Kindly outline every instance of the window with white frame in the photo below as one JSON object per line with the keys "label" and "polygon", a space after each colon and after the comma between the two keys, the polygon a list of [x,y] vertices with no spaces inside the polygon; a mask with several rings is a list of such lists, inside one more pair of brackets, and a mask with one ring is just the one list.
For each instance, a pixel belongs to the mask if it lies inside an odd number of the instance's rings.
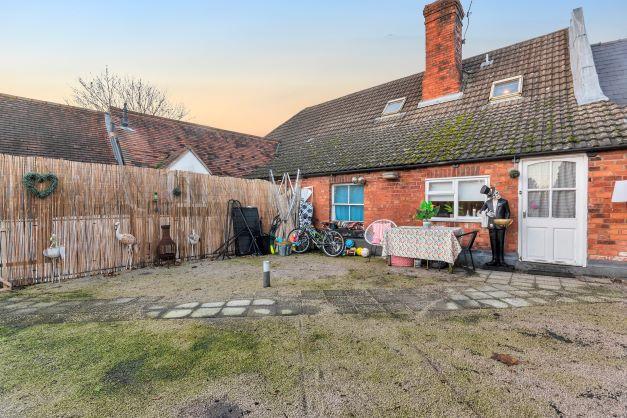
{"label": "window with white frame", "polygon": [[385,116],[394,114],[399,113],[402,109],[404,105],[406,98],[401,98],[397,99],[391,100],[387,102],[382,113],[382,116]]}
{"label": "window with white frame", "polygon": [[522,83],[523,81],[522,76],[518,76],[506,79],[497,81],[492,84],[490,99],[495,100],[502,99],[519,96],[522,94]]}
{"label": "window with white frame", "polygon": [[425,199],[430,201],[439,208],[438,213],[433,219],[441,220],[479,221],[480,218],[478,213],[486,199],[480,192],[483,185],[489,185],[489,177],[460,177],[458,178],[427,179],[425,189]]}
{"label": "window with white frame", "polygon": [[363,222],[364,218],[364,185],[345,184],[333,186],[333,194],[332,207],[333,211],[332,218],[337,221],[359,221]]}

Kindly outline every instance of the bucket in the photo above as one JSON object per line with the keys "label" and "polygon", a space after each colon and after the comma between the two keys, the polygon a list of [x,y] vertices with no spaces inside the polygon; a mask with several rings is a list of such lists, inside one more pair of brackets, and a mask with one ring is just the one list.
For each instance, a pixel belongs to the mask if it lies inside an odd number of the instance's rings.
{"label": "bucket", "polygon": [[414,259],[412,258],[394,256],[392,254],[390,262],[392,266],[401,267],[413,267],[414,265]]}
{"label": "bucket", "polygon": [[289,256],[291,253],[291,245],[279,245],[278,248],[278,254],[281,256]]}

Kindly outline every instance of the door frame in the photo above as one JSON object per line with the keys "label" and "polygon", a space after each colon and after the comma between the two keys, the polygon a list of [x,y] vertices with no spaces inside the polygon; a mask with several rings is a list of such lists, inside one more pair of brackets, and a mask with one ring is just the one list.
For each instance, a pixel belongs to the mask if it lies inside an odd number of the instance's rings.
{"label": "door frame", "polygon": [[582,236],[581,242],[579,248],[580,259],[578,263],[574,264],[570,264],[551,262],[546,264],[569,265],[587,267],[588,251],[588,206],[589,202],[588,189],[588,171],[589,163],[587,154],[580,154],[565,154],[548,156],[521,158],[518,163],[518,169],[521,174],[518,180],[518,235],[517,244],[519,260],[524,262],[523,255],[523,239],[524,235],[523,224],[523,205],[524,201],[523,196],[523,162],[529,162],[552,161],[568,158],[572,159],[576,158],[580,160],[581,172],[578,169],[577,177],[582,179],[581,184],[577,184],[577,190],[581,189],[583,199],[578,200],[577,213],[581,213],[577,220]]}

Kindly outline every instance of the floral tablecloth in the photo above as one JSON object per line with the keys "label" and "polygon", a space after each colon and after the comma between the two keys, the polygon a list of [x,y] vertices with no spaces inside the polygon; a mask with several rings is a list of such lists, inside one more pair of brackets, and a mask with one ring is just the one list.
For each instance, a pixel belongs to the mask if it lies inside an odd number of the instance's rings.
{"label": "floral tablecloth", "polygon": [[385,234],[383,240],[382,256],[392,255],[402,257],[426,260],[436,260],[448,263],[453,264],[461,251],[461,247],[455,234],[462,234],[462,229],[453,227],[438,227],[434,226],[429,228],[417,227],[399,227],[388,230]]}

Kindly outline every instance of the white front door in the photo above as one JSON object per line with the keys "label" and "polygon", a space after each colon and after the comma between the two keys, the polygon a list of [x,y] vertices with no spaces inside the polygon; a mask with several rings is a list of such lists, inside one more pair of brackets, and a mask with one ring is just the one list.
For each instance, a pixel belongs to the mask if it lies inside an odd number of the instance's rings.
{"label": "white front door", "polygon": [[587,156],[575,156],[522,160],[520,213],[521,217],[521,253],[523,261],[527,261],[585,266],[586,262],[587,242]]}

